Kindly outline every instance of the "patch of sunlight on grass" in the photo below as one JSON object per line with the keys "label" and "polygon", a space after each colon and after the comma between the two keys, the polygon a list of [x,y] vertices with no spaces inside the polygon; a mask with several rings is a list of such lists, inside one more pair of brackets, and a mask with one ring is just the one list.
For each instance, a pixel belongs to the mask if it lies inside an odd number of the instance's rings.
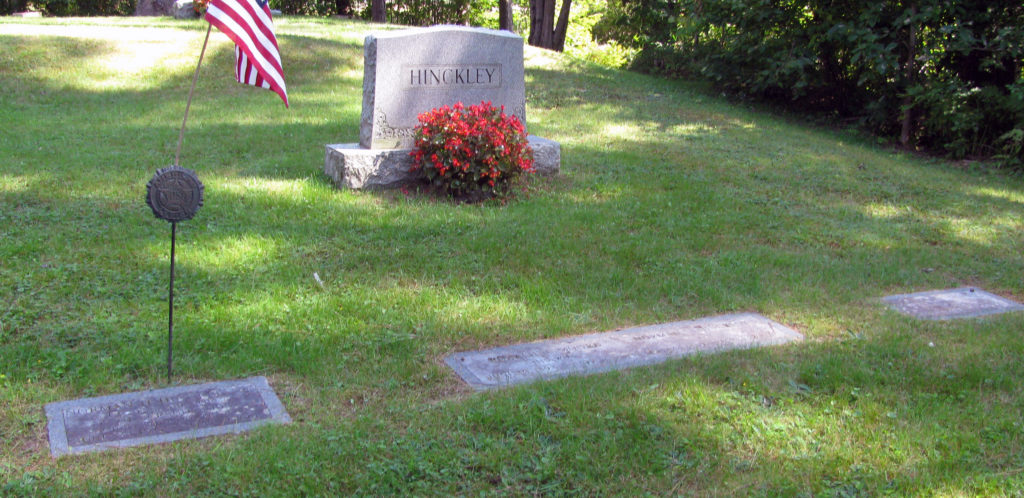
{"label": "patch of sunlight on grass", "polygon": [[965,241],[988,247],[1007,234],[1019,232],[1024,224],[1017,218],[1009,215],[997,217],[991,216],[986,219],[980,219],[976,217],[967,217],[946,215],[934,212],[921,212],[910,206],[890,204],[873,203],[862,206],[861,211],[868,216],[878,219],[897,221],[904,219],[913,219],[919,222],[930,223],[940,227],[949,235]]}
{"label": "patch of sunlight on grass", "polygon": [[265,194],[270,194],[276,197],[295,198],[305,195],[307,186],[305,182],[297,180],[287,180],[260,178],[251,178],[235,178],[223,181],[212,180],[211,184],[223,189],[231,193],[243,195],[250,194],[255,190]]}
{"label": "patch of sunlight on grass", "polygon": [[278,242],[273,239],[256,235],[246,235],[242,236],[225,238],[209,245],[198,246],[190,250],[189,261],[208,271],[227,269],[235,271],[242,268],[250,268],[261,262],[272,260],[277,257],[280,249]]}
{"label": "patch of sunlight on grass", "polygon": [[476,293],[463,289],[454,289],[444,285],[404,280],[387,282],[367,290],[367,295],[375,295],[380,302],[420,308],[425,310],[426,314],[435,316],[440,322],[461,328],[469,326],[491,326],[516,322],[529,314],[529,309],[525,303],[511,298],[507,294],[490,292]]}
{"label": "patch of sunlight on grass", "polygon": [[[863,206],[861,210],[865,215],[875,218],[897,221],[910,221],[930,223],[938,227],[950,237],[987,247],[996,243],[999,239],[1008,235],[1019,233],[1024,225],[1017,217],[1012,215],[1000,216],[991,216],[983,220],[977,217],[955,216],[934,211],[924,212],[917,210],[910,206],[874,203]],[[990,191],[983,195],[998,195],[999,191]]]}
{"label": "patch of sunlight on grass", "polygon": [[[198,58],[202,45],[201,33],[165,28],[110,27],[94,26],[2,25],[0,29],[0,34],[24,36],[48,36],[81,39],[102,40],[109,51],[90,57],[82,63],[82,67],[94,68],[91,78],[78,78],[72,81],[75,87],[86,90],[132,89],[136,90],[153,88],[160,80],[147,74],[157,69],[165,70],[187,65],[194,65]],[[226,36],[211,36],[210,45],[207,50],[212,51],[231,42]]]}
{"label": "patch of sunlight on grass", "polygon": [[364,69],[361,67],[354,67],[343,68],[335,73],[341,78],[347,78],[361,81],[364,75]]}
{"label": "patch of sunlight on grass", "polygon": [[[343,21],[326,24],[322,23],[320,19],[304,17],[281,17],[274,19],[275,33],[278,38],[286,36],[299,36],[308,38],[338,40],[348,43],[362,45],[366,36],[365,24],[357,21],[347,22]],[[406,26],[382,25],[374,25],[374,31],[390,31],[396,29],[406,28]]]}
{"label": "patch of sunlight on grass", "polygon": [[583,206],[590,204],[607,203],[624,197],[626,190],[622,185],[616,184],[604,186],[599,190],[576,190],[566,194],[568,198],[576,207]]}
{"label": "patch of sunlight on grass", "polygon": [[644,132],[643,128],[632,122],[611,122],[604,126],[601,135],[607,137],[614,138],[631,139],[635,138]]}
{"label": "patch of sunlight on grass", "polygon": [[478,325],[495,325],[512,323],[520,319],[528,314],[528,307],[523,303],[512,300],[503,294],[488,294],[471,296],[463,295],[437,309],[438,316],[448,320],[462,321],[467,316],[473,317],[472,321]]}
{"label": "patch of sunlight on grass", "polygon": [[1017,192],[987,187],[980,187],[972,190],[971,193],[975,195],[983,196],[1001,199],[1012,202],[1024,204],[1024,192]]}
{"label": "patch of sunlight on grass", "polygon": [[984,246],[991,246],[1001,237],[1011,233],[1017,233],[1024,227],[1018,218],[1008,216],[990,219],[988,223],[980,224],[977,219],[959,217],[947,219],[950,233],[964,240]]}
{"label": "patch of sunlight on grass", "polygon": [[[524,46],[524,65],[529,68],[534,69],[553,69],[564,70],[563,65],[566,59],[565,55],[554,51],[542,49],[530,46]],[[527,83],[532,79],[527,74]]]}
{"label": "patch of sunlight on grass", "polygon": [[697,122],[693,123],[686,123],[675,125],[668,130],[668,133],[672,135],[687,136],[696,136],[714,134],[720,133],[717,125],[705,122]]}
{"label": "patch of sunlight on grass", "polygon": [[873,218],[888,219],[894,219],[900,217],[914,214],[913,208],[909,206],[896,205],[892,204],[870,203],[863,206],[862,211],[864,214]]}
{"label": "patch of sunlight on grass", "polygon": [[28,190],[29,186],[29,178],[23,175],[0,175],[0,192],[10,193],[23,192]]}

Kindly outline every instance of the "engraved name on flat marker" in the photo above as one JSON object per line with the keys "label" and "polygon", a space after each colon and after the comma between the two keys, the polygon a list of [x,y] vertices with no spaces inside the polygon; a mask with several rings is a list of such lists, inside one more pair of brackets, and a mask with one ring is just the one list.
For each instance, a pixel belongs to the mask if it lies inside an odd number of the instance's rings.
{"label": "engraved name on flat marker", "polygon": [[781,344],[804,338],[801,334],[785,326],[754,313],[742,313],[600,333],[452,354],[445,361],[465,381],[476,389],[486,389],[578,374],[588,374],[654,364],[700,352],[713,352]]}
{"label": "engraved name on flat marker", "polygon": [[52,457],[78,453],[247,431],[255,427],[273,422],[289,423],[291,419],[264,377],[253,377],[244,380],[219,382],[51,403],[45,406]]}
{"label": "engraved name on flat marker", "polygon": [[924,320],[944,320],[977,317],[1014,311],[1024,310],[1024,306],[1018,303],[987,292],[977,288],[966,287],[955,289],[930,291],[917,293],[888,296],[881,300],[897,312]]}

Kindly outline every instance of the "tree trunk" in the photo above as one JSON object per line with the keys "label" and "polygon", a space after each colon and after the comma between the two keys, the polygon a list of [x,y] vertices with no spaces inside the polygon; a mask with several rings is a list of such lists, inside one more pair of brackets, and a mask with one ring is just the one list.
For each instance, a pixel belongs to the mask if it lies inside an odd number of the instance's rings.
{"label": "tree trunk", "polygon": [[545,48],[551,48],[551,41],[553,36],[554,22],[554,14],[555,0],[530,0],[531,18],[531,22],[529,42],[532,45]]}
{"label": "tree trunk", "polygon": [[372,0],[371,9],[371,18],[372,22],[383,23],[387,23],[386,16],[386,9],[385,0]]}
{"label": "tree trunk", "polygon": [[538,36],[540,29],[540,18],[542,17],[539,13],[543,0],[530,0],[530,26],[529,30],[528,43],[535,46],[539,43]]}
{"label": "tree trunk", "polygon": [[559,16],[553,35],[552,44],[552,48],[557,51],[562,52],[564,48],[565,39],[567,34],[567,26],[569,21],[569,17],[571,5],[571,0],[563,0]]}
{"label": "tree trunk", "polygon": [[563,0],[556,24],[555,13],[556,0],[530,0],[530,34],[528,40],[530,45],[559,51],[563,51],[572,0]]}
{"label": "tree trunk", "polygon": [[511,32],[515,32],[512,5],[512,0],[499,0],[498,4],[499,12],[499,30],[506,30]]}
{"label": "tree trunk", "polygon": [[[917,35],[916,25],[912,22],[909,26],[909,37],[907,51],[907,58],[905,62],[905,94],[902,100],[901,105],[903,112],[901,123],[900,143],[902,147],[906,148],[910,146],[913,123],[913,117],[912,100],[909,94],[910,88],[914,84],[916,73],[916,68],[915,59],[916,55]],[[916,11],[916,7],[911,7],[911,17],[915,17]]]}

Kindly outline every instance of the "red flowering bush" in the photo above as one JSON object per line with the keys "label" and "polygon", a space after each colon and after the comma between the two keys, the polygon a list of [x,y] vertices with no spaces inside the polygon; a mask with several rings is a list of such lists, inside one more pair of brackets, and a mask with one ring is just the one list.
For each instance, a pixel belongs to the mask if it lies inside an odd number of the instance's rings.
{"label": "red flowering bush", "polygon": [[466,108],[460,103],[431,110],[418,116],[419,124],[415,130],[415,146],[411,154],[414,161],[412,171],[420,171],[431,184],[460,199],[472,201],[496,196],[505,198],[510,192],[510,182],[522,174],[534,172],[533,152],[528,144],[523,124],[514,116],[504,114],[504,107],[497,109],[489,101]]}

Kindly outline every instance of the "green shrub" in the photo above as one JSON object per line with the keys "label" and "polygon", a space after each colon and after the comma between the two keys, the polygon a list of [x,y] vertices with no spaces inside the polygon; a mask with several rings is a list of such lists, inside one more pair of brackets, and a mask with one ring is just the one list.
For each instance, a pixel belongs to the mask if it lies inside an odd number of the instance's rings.
{"label": "green shrub", "polygon": [[62,17],[73,16],[129,16],[134,14],[137,0],[33,0],[33,5],[37,6],[45,15]]}
{"label": "green shrub", "polygon": [[1004,160],[1014,155],[1018,142],[1013,130],[1024,129],[1024,107],[1021,88],[1024,76],[1024,7],[1019,0],[923,0],[915,2],[870,2],[807,0],[654,0],[642,2],[610,0],[607,16],[593,28],[596,36],[640,50],[631,66],[640,70],[676,76],[698,76],[733,94],[784,104],[796,110],[816,111],[858,122],[882,137],[906,139],[906,145],[956,157],[994,157]]}
{"label": "green shrub", "polygon": [[[463,25],[470,24],[470,21],[482,18],[483,12],[492,8],[494,2],[486,0],[389,0],[386,2],[387,20],[390,23],[417,26],[427,26],[439,24],[458,24]],[[370,19],[371,2],[367,1],[361,11],[361,18]]]}
{"label": "green shrub", "polygon": [[335,0],[271,0],[270,4],[272,8],[280,10],[283,14],[292,15],[300,15],[326,17],[335,14],[337,9]]}
{"label": "green shrub", "polygon": [[22,12],[26,10],[28,2],[27,0],[0,0],[0,15],[9,15],[16,12]]}

